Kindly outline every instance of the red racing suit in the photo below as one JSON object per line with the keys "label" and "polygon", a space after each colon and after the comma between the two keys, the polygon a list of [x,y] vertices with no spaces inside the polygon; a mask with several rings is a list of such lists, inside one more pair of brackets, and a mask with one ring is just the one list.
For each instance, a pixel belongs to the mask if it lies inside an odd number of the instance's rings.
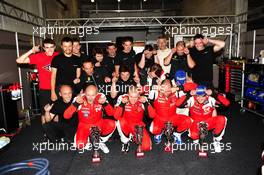
{"label": "red racing suit", "polygon": [[68,107],[65,111],[64,114],[64,118],[67,119],[71,118],[74,112],[78,111],[78,119],[79,121],[76,134],[76,145],[78,149],[82,149],[87,143],[88,138],[90,134],[90,128],[93,126],[97,126],[100,130],[101,135],[100,140],[102,140],[102,142],[105,142],[110,138],[116,127],[115,120],[105,119],[102,118],[103,114],[102,110],[104,108],[106,112],[109,116],[113,116],[114,114],[114,108],[108,103],[103,104],[103,105],[98,103],[98,99],[103,95],[104,97],[104,94],[98,93],[94,101],[94,103],[90,104],[87,101],[86,97],[82,97],[84,98],[84,102],[81,104],[79,104],[75,102]]}
{"label": "red racing suit", "polygon": [[121,98],[128,98],[128,94],[126,94],[119,97],[114,116],[118,121],[117,123],[117,127],[121,140],[121,142],[125,143],[125,144],[129,142],[131,134],[135,139],[136,133],[135,128],[138,124],[138,126],[143,126],[144,128],[143,132],[142,145],[142,150],[145,151],[150,151],[152,148],[152,143],[149,135],[146,129],[145,128],[145,124],[143,121],[144,114],[145,108],[143,104],[139,101],[138,101],[134,104],[132,104],[128,103],[124,104],[120,102]]}
{"label": "red racing suit", "polygon": [[157,92],[156,95],[153,105],[155,107],[149,108],[149,116],[154,119],[150,127],[150,132],[155,135],[160,134],[161,134],[163,129],[164,129],[165,123],[169,121],[172,122],[173,126],[177,128],[176,130],[179,134],[180,133],[185,131],[190,128],[191,122],[190,118],[184,115],[178,114],[176,114],[176,108],[181,104],[182,104],[186,97],[182,98],[177,98],[175,94],[172,93],[169,97],[166,97]]}
{"label": "red racing suit", "polygon": [[206,100],[203,104],[199,104],[196,99],[196,96],[192,96],[187,102],[188,106],[189,106],[190,116],[192,120],[192,124],[190,128],[190,134],[189,136],[194,140],[200,139],[199,138],[199,130],[198,126],[199,122],[203,121],[207,123],[208,127],[208,130],[213,130],[214,137],[218,137],[219,139],[218,138],[219,142],[221,140],[224,133],[227,121],[227,117],[220,115],[214,116],[213,113],[215,109],[215,105],[216,101],[213,97],[207,96]]}

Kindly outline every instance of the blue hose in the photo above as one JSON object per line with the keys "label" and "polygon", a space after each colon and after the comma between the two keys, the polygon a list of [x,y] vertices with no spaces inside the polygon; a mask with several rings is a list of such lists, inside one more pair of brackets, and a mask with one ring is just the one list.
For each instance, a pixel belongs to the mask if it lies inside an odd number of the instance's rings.
{"label": "blue hose", "polygon": [[47,159],[43,158],[35,158],[37,159],[32,159],[23,161],[21,162],[8,165],[7,165],[0,167],[0,175],[2,175],[11,172],[16,171],[22,169],[34,169],[39,171],[35,174],[38,175],[49,175],[50,173],[48,169],[49,165],[49,161]]}

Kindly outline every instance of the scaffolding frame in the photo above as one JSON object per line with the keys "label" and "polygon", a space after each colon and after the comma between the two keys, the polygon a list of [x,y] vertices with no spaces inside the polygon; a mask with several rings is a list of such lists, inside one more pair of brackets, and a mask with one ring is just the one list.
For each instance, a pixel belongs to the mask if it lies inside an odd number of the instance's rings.
{"label": "scaffolding frame", "polygon": [[235,22],[236,15],[219,15],[217,16],[167,16],[145,17],[124,17],[102,18],[77,18],[55,19],[46,19],[46,26],[53,27],[63,27],[67,28],[74,27],[78,28],[79,27],[98,27],[107,28],[112,27],[110,28],[117,27],[153,27],[176,26],[192,26],[225,25],[229,25]]}

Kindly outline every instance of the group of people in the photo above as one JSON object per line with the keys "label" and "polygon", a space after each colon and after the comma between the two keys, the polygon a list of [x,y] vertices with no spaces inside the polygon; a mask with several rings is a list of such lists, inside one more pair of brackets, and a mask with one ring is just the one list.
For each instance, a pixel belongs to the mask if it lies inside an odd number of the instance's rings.
{"label": "group of people", "polygon": [[[98,127],[100,135],[99,147],[105,154],[110,151],[105,144],[117,129],[122,145],[121,152],[128,152],[131,141],[137,141],[138,128],[142,128],[142,138],[140,144],[142,151],[150,151],[152,147],[152,141],[150,134],[154,135],[153,139],[156,144],[161,143],[166,124],[170,123],[173,129],[173,143],[182,144],[181,134],[187,132],[195,144],[199,142],[199,132],[198,123],[206,122],[208,130],[213,130],[213,137],[215,152],[221,152],[220,142],[224,134],[227,121],[227,117],[217,114],[216,109],[217,105],[229,106],[229,102],[223,95],[216,92],[213,88],[212,82],[213,78],[213,65],[215,53],[224,48],[225,42],[218,40],[209,39],[198,33],[188,44],[180,40],[173,49],[168,49],[166,37],[162,36],[157,39],[158,50],[147,44],[141,53],[135,54],[132,41],[125,37],[122,43],[123,49],[117,52],[117,46],[113,43],[107,43],[106,54],[102,48],[95,48],[91,57],[80,52],[81,45],[79,39],[66,37],[61,40],[62,53],[55,52],[56,45],[54,41],[48,38],[43,41],[43,47],[44,52],[40,52],[40,46],[35,46],[16,60],[18,64],[35,64],[39,74],[40,102],[42,110],[41,120],[45,136],[52,141],[70,141],[74,138],[75,146],[79,149],[86,148],[93,127]],[[74,127],[71,121],[78,118],[78,127]],[[151,121],[148,127],[145,118]]]}

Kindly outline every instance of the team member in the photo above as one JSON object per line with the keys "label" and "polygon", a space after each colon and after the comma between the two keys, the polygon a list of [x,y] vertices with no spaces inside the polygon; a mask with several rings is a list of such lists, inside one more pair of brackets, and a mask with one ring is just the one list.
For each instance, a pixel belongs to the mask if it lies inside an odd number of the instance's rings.
{"label": "team member", "polygon": [[149,110],[149,114],[152,119],[153,117],[153,122],[151,123],[150,130],[151,133],[154,134],[154,140],[158,145],[161,141],[162,133],[162,131],[164,128],[166,122],[170,122],[172,123],[174,128],[176,128],[176,132],[173,133],[174,139],[177,144],[181,144],[182,140],[181,139],[181,133],[185,132],[189,128],[191,124],[191,120],[186,116],[184,115],[176,114],[176,107],[183,103],[181,98],[177,98],[173,89],[172,90],[172,85],[170,80],[166,79],[161,83],[159,90],[154,92],[154,94],[150,97],[153,101],[154,99],[153,105],[154,109]]}
{"label": "team member", "polygon": [[45,113],[42,117],[42,126],[45,133],[48,139],[53,142],[62,140],[63,139],[68,142],[72,140],[73,136],[73,129],[75,129],[70,123],[70,122],[65,120],[63,117],[64,111],[71,105],[72,95],[72,88],[68,85],[62,85],[59,90],[59,94],[61,98],[59,98],[52,104],[46,104],[44,108],[45,109]]}
{"label": "team member", "polygon": [[156,49],[155,51],[151,45],[145,45],[145,47],[143,51],[143,52],[137,54],[136,57],[137,63],[140,70],[141,71],[147,72],[150,68],[150,67],[154,65],[154,63],[155,63],[159,62],[157,60],[156,53],[157,55]]}
{"label": "team member", "polygon": [[104,58],[107,66],[107,68],[109,75],[116,76],[115,73],[115,68],[116,56],[117,48],[115,44],[113,43],[108,43],[106,48],[107,54]]}
{"label": "team member", "polygon": [[73,55],[75,55],[79,57],[80,59],[81,64],[84,60],[88,59],[88,56],[81,52],[81,47],[80,40],[78,38],[74,38],[72,39],[73,43]]}
{"label": "team member", "polygon": [[55,52],[54,52],[56,47],[55,43],[52,39],[48,38],[46,38],[43,42],[43,50],[46,52],[39,52],[40,50],[39,46],[35,46],[30,50],[24,54],[17,58],[16,62],[19,64],[35,64],[38,71],[39,77],[39,86],[40,92],[39,90],[40,100],[40,106],[43,113],[43,107],[48,103],[50,103],[51,91],[51,65],[52,59],[59,53]]}
{"label": "team member", "polygon": [[216,103],[215,99],[211,97],[206,94],[206,87],[204,86],[198,86],[196,90],[195,95],[191,97],[190,98],[187,102],[189,108],[190,114],[190,116],[192,120],[192,124],[190,128],[190,132],[189,135],[194,141],[194,143],[198,143],[199,135],[198,123],[201,122],[205,122],[207,125],[208,130],[213,130],[213,133],[214,137],[213,137],[215,152],[219,153],[222,151],[220,141],[221,141],[225,131],[227,120],[228,119],[224,116],[218,115],[217,114],[215,107],[215,103]]}
{"label": "team member", "polygon": [[79,79],[81,71],[81,63],[79,57],[75,56],[72,51],[73,45],[72,39],[68,37],[64,37],[61,41],[61,47],[63,51],[64,52],[58,55],[52,60],[51,67],[52,72],[51,77],[51,100],[55,101],[57,99],[57,95],[56,90],[58,93],[58,87],[63,84],[71,85],[72,86],[80,82],[80,79]]}
{"label": "team member", "polygon": [[128,66],[129,70],[131,71],[131,75],[136,77],[137,76],[138,78],[138,69],[136,63],[135,56],[135,52],[132,48],[133,43],[128,39],[124,39],[122,43],[123,49],[123,50],[118,53],[117,53],[115,65],[115,75],[119,75],[120,68],[124,66]]}
{"label": "team member", "polygon": [[64,114],[64,119],[70,119],[74,112],[78,111],[78,117],[79,121],[75,140],[76,146],[79,150],[85,147],[89,136],[91,127],[95,126],[99,128],[100,132],[100,139],[99,148],[101,148],[104,153],[108,153],[110,151],[104,143],[110,138],[114,131],[116,127],[114,120],[106,119],[102,118],[103,113],[103,109],[106,111],[107,115],[112,116],[114,115],[114,110],[112,106],[107,102],[104,94],[98,93],[98,89],[94,85],[90,85],[85,89],[84,94],[79,94],[74,101],[66,110]]}
{"label": "team member", "polygon": [[131,76],[129,68],[125,66],[122,66],[120,70],[120,76],[119,78],[115,77],[113,77],[112,81],[111,90],[110,94],[112,99],[116,99],[114,100],[115,102],[118,96],[119,98],[119,96],[127,93],[130,86],[136,85],[140,83],[139,80],[140,79],[132,78]]}
{"label": "team member", "polygon": [[164,59],[171,53],[171,48],[170,50],[167,46],[167,40],[165,36],[160,36],[157,41],[158,48],[157,52],[157,56],[158,62],[161,66],[163,70],[166,73],[164,74],[168,74],[170,73],[171,65],[167,65],[167,67],[164,63]]}
{"label": "team member", "polygon": [[143,102],[144,104],[148,103],[147,102],[145,97],[140,97],[137,87],[133,86],[130,86],[128,94],[125,94],[119,97],[114,117],[118,120],[117,124],[117,128],[121,139],[122,145],[122,152],[128,152],[131,139],[133,136],[135,141],[136,133],[136,127],[138,126],[142,126],[144,127],[142,140],[142,151],[149,151],[152,149],[152,145],[150,137],[146,129],[145,128],[145,123],[143,122],[144,112],[148,106],[146,104],[144,108]]}
{"label": "team member", "polygon": [[197,84],[204,85],[208,88],[212,88],[213,72],[213,66],[215,55],[214,53],[220,51],[225,46],[225,42],[224,41],[209,39],[200,34],[198,34],[194,36],[193,41],[191,41],[188,45],[190,48],[190,54],[193,59],[195,63],[195,65],[192,70],[191,69],[193,81],[197,83]]}
{"label": "team member", "polygon": [[185,45],[184,41],[180,41],[176,43],[176,47],[172,49],[170,54],[165,58],[164,63],[165,66],[171,65],[170,75],[170,79],[173,79],[176,72],[176,71],[180,70],[183,70],[188,73],[189,77],[190,76],[190,72],[189,70],[193,68],[195,65],[195,63],[189,53],[189,49],[185,47]]}

